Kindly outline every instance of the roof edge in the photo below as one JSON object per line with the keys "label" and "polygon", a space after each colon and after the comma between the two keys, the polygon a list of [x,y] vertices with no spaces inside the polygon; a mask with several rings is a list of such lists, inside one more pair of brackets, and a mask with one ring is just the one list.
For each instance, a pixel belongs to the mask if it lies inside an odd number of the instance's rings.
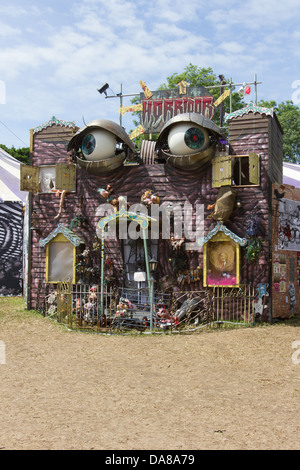
{"label": "roof edge", "polygon": [[247,244],[247,240],[246,238],[242,238],[237,235],[231,231],[221,222],[217,222],[216,226],[205,236],[204,237],[200,237],[197,242],[199,247],[203,247],[204,243],[205,244],[212,238],[220,231],[233,240],[241,246],[246,246]]}
{"label": "roof edge", "polygon": [[256,113],[262,114],[273,117],[274,115],[274,109],[272,108],[267,108],[255,105],[252,101],[250,104],[243,108],[235,111],[234,112],[225,114],[224,121],[226,122],[231,119],[237,117],[242,116],[251,112]]}
{"label": "roof edge", "polygon": [[75,246],[79,246],[80,244],[84,244],[84,241],[77,235],[71,230],[67,227],[61,223],[44,239],[39,241],[39,246],[43,247],[56,237],[59,233],[61,233]]}
{"label": "roof edge", "polygon": [[34,128],[33,129],[33,134],[34,134],[54,125],[76,129],[76,126],[74,121],[66,121],[57,119],[54,115],[50,120]]}

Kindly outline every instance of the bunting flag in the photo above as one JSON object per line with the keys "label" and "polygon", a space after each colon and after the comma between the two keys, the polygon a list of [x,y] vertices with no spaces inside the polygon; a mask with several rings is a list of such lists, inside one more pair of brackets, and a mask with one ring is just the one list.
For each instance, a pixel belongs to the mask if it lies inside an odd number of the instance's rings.
{"label": "bunting flag", "polygon": [[138,136],[144,133],[145,131],[145,129],[141,126],[143,125],[139,125],[129,136],[130,139],[132,140]]}
{"label": "bunting flag", "polygon": [[140,84],[143,90],[144,94],[146,98],[146,99],[150,99],[153,95],[151,91],[149,89],[144,81],[140,81]]}
{"label": "bunting flag", "polygon": [[220,105],[230,94],[230,90],[227,90],[212,104],[216,107]]}
{"label": "bunting flag", "polygon": [[179,94],[182,95],[187,93],[187,89],[188,83],[186,81],[182,80],[182,81],[175,85],[179,87]]}
{"label": "bunting flag", "polygon": [[119,109],[119,113],[123,115],[124,116],[126,112],[129,112],[142,111],[143,107],[142,104],[139,104],[135,105],[126,107],[122,106]]}

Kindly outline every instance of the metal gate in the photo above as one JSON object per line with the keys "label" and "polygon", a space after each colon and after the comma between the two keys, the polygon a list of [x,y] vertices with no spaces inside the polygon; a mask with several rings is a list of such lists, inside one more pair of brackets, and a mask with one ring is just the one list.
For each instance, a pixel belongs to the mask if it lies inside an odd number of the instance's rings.
{"label": "metal gate", "polygon": [[72,326],[72,283],[62,282],[57,284],[57,320],[62,323],[67,323]]}
{"label": "metal gate", "polygon": [[151,302],[148,289],[131,289],[113,288],[105,286],[101,292],[101,286],[80,284],[74,285],[64,282],[57,284],[57,290],[47,296],[47,304],[46,315],[50,317],[55,316],[60,323],[68,324],[69,328],[88,329],[105,333],[130,330],[144,331],[149,328],[158,331],[184,332],[193,331],[208,326],[218,326],[223,323],[242,324],[255,323],[255,287],[248,285],[241,285],[237,288],[221,287],[207,288],[201,291],[177,293],[176,297],[165,293],[155,293]]}
{"label": "metal gate", "polygon": [[255,288],[250,285],[240,285],[238,288],[234,287],[231,288],[227,287],[213,287],[212,292],[214,307],[214,322],[230,322],[234,323],[243,322],[247,323],[254,322],[255,318],[254,306],[255,292]]}

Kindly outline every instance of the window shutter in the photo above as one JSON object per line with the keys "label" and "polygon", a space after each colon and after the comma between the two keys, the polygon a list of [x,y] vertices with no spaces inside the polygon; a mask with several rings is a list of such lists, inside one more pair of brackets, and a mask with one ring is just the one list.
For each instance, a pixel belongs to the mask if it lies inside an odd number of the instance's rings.
{"label": "window shutter", "polygon": [[251,184],[259,185],[259,155],[256,154],[252,152],[249,152],[249,180]]}
{"label": "window shutter", "polygon": [[76,176],[75,165],[71,164],[67,164],[59,163],[55,165],[56,167],[55,185],[56,189],[70,191],[74,191],[75,189]]}
{"label": "window shutter", "polygon": [[222,155],[217,157],[213,159],[212,164],[212,187],[229,186],[231,185],[232,181],[231,157],[227,155],[226,156]]}
{"label": "window shutter", "polygon": [[21,165],[20,168],[20,187],[21,191],[38,192],[39,192],[39,167],[35,167],[27,165]]}

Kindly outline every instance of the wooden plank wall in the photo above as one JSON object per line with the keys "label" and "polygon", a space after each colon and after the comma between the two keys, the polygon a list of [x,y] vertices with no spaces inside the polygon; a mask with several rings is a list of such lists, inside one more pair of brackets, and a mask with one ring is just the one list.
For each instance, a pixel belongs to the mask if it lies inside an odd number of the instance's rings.
{"label": "wooden plank wall", "polygon": [[[274,261],[276,256],[283,256],[284,270],[280,275],[280,278],[284,280],[285,284],[278,289],[275,288],[275,275],[274,268],[272,271],[272,284],[271,284],[273,307],[273,318],[289,318],[294,314],[299,315],[300,289],[300,271],[299,267],[300,263],[298,259],[298,252],[293,250],[280,249],[278,243],[279,208],[280,200],[275,197],[272,198],[273,219],[272,248],[273,268],[275,267]],[[284,194],[285,199],[296,201],[298,201],[300,207],[300,189],[290,185],[282,185],[274,183],[272,192],[274,195],[274,190],[277,190],[279,194]],[[291,282],[295,289],[296,302],[294,306],[294,312],[291,308],[289,286]],[[278,284],[278,279],[276,281]]]}
{"label": "wooden plank wall", "polygon": [[281,184],[283,180],[283,132],[281,127],[275,114],[273,119],[269,118],[269,132],[270,136],[269,143],[269,156],[270,154],[269,163],[269,167],[270,183],[277,183]]}
{"label": "wooden plank wall", "polygon": [[[207,206],[215,202],[219,188],[212,189],[211,172],[211,163],[201,170],[190,172],[178,170],[167,164],[147,164],[143,163],[139,166],[122,167],[105,176],[94,176],[81,168],[77,168],[77,193],[68,193],[65,197],[62,214],[59,218],[55,219],[59,209],[60,198],[53,194],[33,194],[33,210],[37,219],[39,231],[33,231],[32,248],[31,296],[32,307],[44,293],[38,291],[39,283],[45,283],[45,248],[40,248],[39,240],[45,238],[60,222],[68,226],[75,215],[84,216],[87,222],[79,229],[90,250],[96,239],[96,228],[98,221],[97,210],[100,205],[106,202],[97,190],[110,184],[117,196],[126,196],[129,204],[139,203],[143,193],[150,189],[160,197],[160,203],[184,204],[187,200],[195,208],[196,204],[204,204],[205,234],[214,228],[216,222],[207,216],[212,212]],[[257,214],[261,227],[261,236],[265,242],[260,262],[254,265],[246,260],[244,248],[242,252],[242,284],[252,283],[256,285],[269,282],[270,273],[269,269],[270,247],[268,243],[270,190],[269,162],[270,130],[268,118],[248,116],[232,119],[229,123],[229,142],[233,154],[246,154],[250,151],[261,154],[261,186],[237,188],[242,205],[242,210],[235,208],[226,226],[240,237],[246,237],[246,224],[250,214]],[[34,135],[33,150],[33,165],[51,165],[68,162],[67,145],[73,133],[72,129],[52,126]],[[172,248],[169,240],[160,240],[158,258],[159,264],[158,281],[167,275],[172,279],[173,273],[169,260],[172,256]],[[111,242],[108,248],[120,280],[122,279],[122,251],[120,242]],[[190,269],[203,268],[203,258],[202,251],[188,253]],[[202,278],[200,282],[186,283],[180,287],[174,281],[174,290],[198,290],[202,288]]]}
{"label": "wooden plank wall", "polygon": [[[32,222],[38,226],[38,231],[33,229],[32,233],[30,287],[30,295],[29,301],[32,308],[36,308],[42,305],[45,294],[45,275],[46,263],[45,248],[39,247],[39,240],[44,238],[57,226],[58,222],[53,219],[59,210],[59,198],[54,194],[43,194],[33,193],[32,198]],[[67,145],[75,129],[53,125],[33,135],[32,166],[51,165],[58,163],[66,163],[68,160]]]}
{"label": "wooden plank wall", "polygon": [[[231,153],[237,155],[246,155],[251,151],[260,155],[260,187],[238,188],[243,208],[248,216],[251,214],[255,214],[259,222],[260,230],[260,239],[264,241],[263,250],[258,263],[252,263],[246,260],[245,255],[242,259],[242,279],[252,283],[256,286],[260,283],[265,284],[269,284],[270,296],[271,299],[271,263],[272,246],[271,242],[272,236],[272,184],[278,180],[282,182],[282,162],[283,158],[282,147],[282,132],[276,116],[272,117],[263,115],[250,113],[237,118],[232,119],[229,124],[229,141],[231,149]],[[270,308],[264,310],[264,315],[268,316],[271,312]]]}

